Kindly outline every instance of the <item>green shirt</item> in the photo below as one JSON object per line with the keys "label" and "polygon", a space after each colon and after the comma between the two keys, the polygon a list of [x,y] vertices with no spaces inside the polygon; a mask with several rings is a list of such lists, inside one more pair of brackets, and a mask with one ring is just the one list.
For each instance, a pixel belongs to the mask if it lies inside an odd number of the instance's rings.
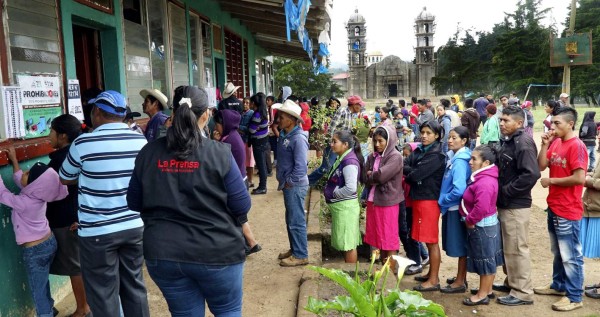
{"label": "green shirt", "polygon": [[483,128],[483,132],[480,140],[481,144],[487,144],[490,142],[500,142],[500,135],[499,122],[497,116],[490,116],[486,121]]}

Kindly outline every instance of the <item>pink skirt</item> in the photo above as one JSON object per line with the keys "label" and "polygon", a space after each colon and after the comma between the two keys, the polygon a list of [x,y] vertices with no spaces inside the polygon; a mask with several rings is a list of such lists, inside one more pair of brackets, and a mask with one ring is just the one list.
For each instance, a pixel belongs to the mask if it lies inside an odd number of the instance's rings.
{"label": "pink skirt", "polygon": [[399,250],[400,243],[399,238],[398,218],[399,214],[399,206],[398,204],[391,206],[376,206],[371,202],[367,202],[366,219],[366,227],[364,239],[364,242],[375,248],[382,250]]}
{"label": "pink skirt", "polygon": [[250,145],[246,144],[245,148],[246,154],[245,166],[248,167],[254,168],[255,164],[252,148]]}

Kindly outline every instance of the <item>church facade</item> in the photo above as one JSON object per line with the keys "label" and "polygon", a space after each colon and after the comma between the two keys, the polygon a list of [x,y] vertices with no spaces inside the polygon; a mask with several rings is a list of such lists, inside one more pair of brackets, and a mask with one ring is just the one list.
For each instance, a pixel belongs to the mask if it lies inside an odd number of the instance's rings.
{"label": "church facade", "polygon": [[434,90],[430,83],[431,79],[435,74],[435,65],[433,39],[435,31],[435,17],[424,8],[415,21],[415,35],[417,42],[415,49],[415,59],[411,61],[404,61],[393,55],[381,57],[379,52],[374,56],[370,56],[367,52],[367,31],[365,18],[356,9],[346,25],[348,40],[348,62],[349,70],[347,82],[347,95],[358,95],[370,99],[400,97],[407,99],[412,96],[421,97],[432,97],[436,95]]}

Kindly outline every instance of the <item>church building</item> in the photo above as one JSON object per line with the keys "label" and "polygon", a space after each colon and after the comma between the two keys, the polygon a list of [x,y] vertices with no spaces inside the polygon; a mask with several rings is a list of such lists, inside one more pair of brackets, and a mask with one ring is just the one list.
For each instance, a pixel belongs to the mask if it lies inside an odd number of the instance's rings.
{"label": "church building", "polygon": [[414,61],[403,61],[399,57],[392,55],[384,57],[380,52],[374,50],[372,57],[367,52],[367,33],[366,20],[356,9],[354,14],[350,17],[346,25],[348,40],[348,56],[349,76],[347,80],[347,95],[358,95],[370,99],[400,97],[407,99],[412,96],[421,97],[435,97],[435,92],[430,82],[435,73],[435,64],[433,40],[435,29],[435,16],[424,8],[415,20],[414,30],[416,39],[415,56]]}

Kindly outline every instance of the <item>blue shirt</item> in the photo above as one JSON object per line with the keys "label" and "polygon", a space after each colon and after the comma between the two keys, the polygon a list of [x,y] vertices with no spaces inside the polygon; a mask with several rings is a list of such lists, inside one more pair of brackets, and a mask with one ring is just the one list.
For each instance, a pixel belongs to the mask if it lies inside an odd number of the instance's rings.
{"label": "blue shirt", "polygon": [[146,128],[145,134],[144,134],[148,142],[150,142],[154,140],[159,137],[159,130],[162,125],[164,125],[165,121],[170,117],[160,111],[153,116],[152,117],[149,121]]}
{"label": "blue shirt", "polygon": [[138,212],[131,211],[127,206],[126,196],[136,157],[139,151],[147,142],[143,135],[130,130],[126,123],[108,123],[100,126],[91,133],[81,135],[72,142],[69,153],[60,170],[59,174],[62,179],[69,180],[78,179],[79,223],[79,235],[83,237],[102,235],[142,227],[143,223]]}

